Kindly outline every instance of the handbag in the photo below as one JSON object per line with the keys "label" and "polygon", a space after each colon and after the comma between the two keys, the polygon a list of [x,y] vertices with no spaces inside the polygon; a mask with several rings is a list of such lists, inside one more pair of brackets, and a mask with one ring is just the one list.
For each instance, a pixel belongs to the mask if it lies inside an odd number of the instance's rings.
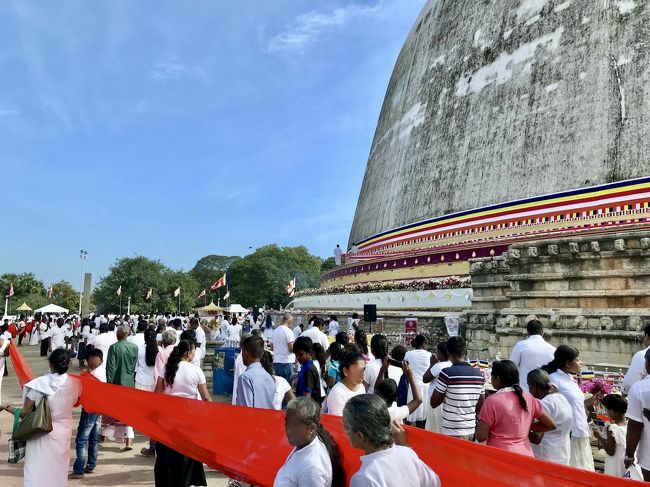
{"label": "handbag", "polygon": [[[8,463],[14,464],[18,463],[21,459],[25,457],[26,446],[26,442],[20,440],[8,439]],[[12,432],[16,430],[19,424],[19,417],[21,410],[20,408],[14,408],[14,420]]]}
{"label": "handbag", "polygon": [[47,396],[43,396],[43,397],[39,404],[21,420],[12,437],[13,440],[27,441],[37,435],[43,434],[51,432],[53,428],[52,423],[51,414],[47,398]]}

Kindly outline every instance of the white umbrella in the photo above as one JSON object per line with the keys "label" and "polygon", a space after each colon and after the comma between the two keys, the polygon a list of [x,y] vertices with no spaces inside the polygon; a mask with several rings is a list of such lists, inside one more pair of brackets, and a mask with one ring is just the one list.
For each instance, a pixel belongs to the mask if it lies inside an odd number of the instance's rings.
{"label": "white umbrella", "polygon": [[36,313],[42,313],[40,314],[47,313],[62,314],[70,312],[69,311],[69,310],[60,306],[51,303],[34,311]]}

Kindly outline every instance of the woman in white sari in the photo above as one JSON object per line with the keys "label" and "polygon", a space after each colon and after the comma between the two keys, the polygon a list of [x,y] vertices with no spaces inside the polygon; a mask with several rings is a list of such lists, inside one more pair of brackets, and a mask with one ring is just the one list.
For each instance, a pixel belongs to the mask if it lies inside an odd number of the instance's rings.
{"label": "woman in white sari", "polygon": [[49,433],[37,436],[27,441],[26,446],[24,473],[24,487],[58,487],[67,485],[69,463],[70,457],[70,443],[73,429],[72,414],[72,409],[78,402],[81,391],[81,386],[78,380],[69,377],[67,373],[70,360],[67,350],[57,349],[52,352],[49,359],[51,373],[39,377],[26,384],[23,391],[24,403],[21,413],[21,418],[25,416],[47,396],[52,420],[53,430]]}

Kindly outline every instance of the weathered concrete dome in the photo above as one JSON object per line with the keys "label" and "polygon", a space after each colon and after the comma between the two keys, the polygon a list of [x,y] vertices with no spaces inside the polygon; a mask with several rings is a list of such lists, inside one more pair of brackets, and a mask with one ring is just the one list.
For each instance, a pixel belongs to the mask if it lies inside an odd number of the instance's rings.
{"label": "weathered concrete dome", "polygon": [[411,31],[400,54],[389,85],[375,135],[349,240],[353,243],[394,228],[441,215],[522,198],[650,175],[649,75],[650,59],[650,5],[640,0],[429,0]]}

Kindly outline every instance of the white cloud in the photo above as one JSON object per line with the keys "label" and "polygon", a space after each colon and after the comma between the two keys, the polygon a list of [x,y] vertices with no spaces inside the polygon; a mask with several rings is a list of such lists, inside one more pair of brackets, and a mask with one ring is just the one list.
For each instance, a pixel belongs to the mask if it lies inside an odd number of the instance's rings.
{"label": "white cloud", "polygon": [[186,66],[180,63],[176,54],[167,52],[162,59],[156,62],[152,67],[151,76],[155,81],[164,81],[180,79],[185,75],[187,70]]}
{"label": "white cloud", "polygon": [[20,113],[17,109],[9,108],[0,106],[0,117],[7,117],[19,115]]}
{"label": "white cloud", "polygon": [[340,28],[357,18],[369,16],[378,14],[383,5],[383,0],[380,0],[377,4],[367,7],[353,5],[337,8],[328,12],[322,12],[312,11],[299,16],[281,32],[274,36],[269,42],[267,48],[267,52],[279,52],[284,51],[303,52],[324,33],[330,30]]}

